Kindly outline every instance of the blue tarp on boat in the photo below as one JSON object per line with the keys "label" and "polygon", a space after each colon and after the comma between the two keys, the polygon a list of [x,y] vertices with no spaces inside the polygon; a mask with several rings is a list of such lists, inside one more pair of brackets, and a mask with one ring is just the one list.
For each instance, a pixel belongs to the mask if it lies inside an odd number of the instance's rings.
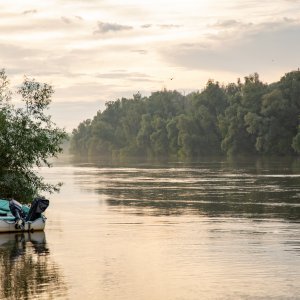
{"label": "blue tarp on boat", "polygon": [[[0,199],[0,216],[12,216],[12,214],[9,207],[9,201],[4,199]],[[28,206],[24,205],[22,205],[22,209],[25,214],[27,214],[28,213],[30,208]]]}

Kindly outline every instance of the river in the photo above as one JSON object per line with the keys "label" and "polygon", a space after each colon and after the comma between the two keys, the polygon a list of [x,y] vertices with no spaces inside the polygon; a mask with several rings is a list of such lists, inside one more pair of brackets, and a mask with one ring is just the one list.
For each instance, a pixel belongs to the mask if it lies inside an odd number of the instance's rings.
{"label": "river", "polygon": [[40,173],[50,182],[63,181],[61,192],[50,196],[50,206],[46,212],[47,220],[45,233],[17,234],[0,234],[0,259],[1,299],[150,299],[300,299],[300,160],[290,159],[247,159],[236,161],[224,159],[212,159],[191,163],[164,163],[160,162],[132,163],[112,163],[100,161],[88,162],[56,162],[52,168],[41,168]]}

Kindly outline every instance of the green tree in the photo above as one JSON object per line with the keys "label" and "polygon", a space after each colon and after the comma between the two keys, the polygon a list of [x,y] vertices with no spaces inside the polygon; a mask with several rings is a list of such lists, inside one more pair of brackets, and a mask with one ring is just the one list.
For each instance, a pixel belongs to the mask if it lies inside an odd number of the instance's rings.
{"label": "green tree", "polygon": [[161,117],[157,116],[155,116],[152,122],[152,125],[154,129],[154,131],[150,136],[150,140],[151,142],[154,155],[158,157],[167,157],[168,155],[168,136],[166,127],[166,123]]}
{"label": "green tree", "polygon": [[250,126],[249,121],[253,120],[257,120],[257,114],[259,114],[261,109],[262,98],[268,87],[260,81],[257,73],[254,74],[244,78],[246,83],[242,84],[239,79],[237,84],[229,84],[226,88],[229,104],[225,111],[224,115],[219,116],[218,120],[220,129],[222,134],[222,139],[221,146],[223,151],[229,155],[234,155],[239,153],[246,154],[253,154],[257,152],[255,147],[256,137],[254,129]]}
{"label": "green tree", "polygon": [[179,130],[177,125],[178,121],[178,117],[173,117],[175,118],[170,119],[167,124],[166,127],[167,132],[167,136],[169,143],[168,147],[169,147],[168,151],[170,155],[176,156],[178,155],[179,147],[178,138]]}
{"label": "green tree", "polygon": [[142,97],[139,93],[130,98],[107,102],[105,111],[98,113],[91,122],[82,124],[74,131],[72,142],[74,152],[80,155],[100,154],[111,155],[158,157],[167,155],[173,157],[198,158],[204,155],[224,153],[228,155],[243,154],[269,154],[284,155],[300,153],[300,131],[299,127],[300,103],[300,71],[293,71],[284,75],[280,81],[268,85],[262,82],[257,73],[245,77],[244,82],[231,83],[226,86],[222,86],[210,79],[201,92],[193,92],[186,96],[174,91],[165,90],[152,93],[149,97]]}
{"label": "green tree", "polygon": [[298,122],[300,110],[300,71],[295,71],[286,74],[285,76],[281,78],[280,82],[270,85],[261,98],[261,104],[256,106],[256,108],[246,114],[245,121],[247,131],[256,137],[256,141],[255,146],[258,153],[282,155],[293,154],[296,149],[296,139],[293,140],[297,133]]}
{"label": "green tree", "polygon": [[81,155],[83,156],[87,154],[89,150],[89,146],[91,135],[91,121],[92,120],[88,119],[79,124],[78,128],[73,130],[72,135],[72,137],[70,147],[70,152],[75,154]]}
{"label": "green tree", "polygon": [[142,150],[142,151],[146,152],[147,155],[151,155],[152,151],[151,146],[151,141],[150,137],[152,134],[154,130],[152,123],[151,115],[149,114],[143,114],[142,117],[140,124],[140,128],[136,138],[137,142],[137,144]]}
{"label": "green tree", "polygon": [[279,89],[274,89],[263,96],[260,113],[248,113],[245,117],[245,122],[248,132],[254,134],[256,137],[256,141],[255,145],[256,149],[259,153],[270,154],[279,154],[279,155],[291,153],[292,149],[291,146],[293,137],[296,133],[296,124],[293,124],[293,115],[294,107],[289,105],[288,101],[283,96]]}
{"label": "green tree", "polygon": [[24,201],[29,201],[38,194],[44,192],[50,192],[58,191],[60,184],[53,185],[45,183],[42,177],[36,174],[33,168],[45,165],[50,167],[49,158],[54,157],[62,151],[61,144],[67,136],[64,130],[59,129],[44,112],[49,106],[53,92],[53,88],[49,85],[40,83],[26,78],[18,91],[24,103],[23,107],[17,108],[11,103],[12,97],[12,93],[9,87],[9,81],[4,70],[0,70],[0,75],[0,197],[7,198],[12,197]]}

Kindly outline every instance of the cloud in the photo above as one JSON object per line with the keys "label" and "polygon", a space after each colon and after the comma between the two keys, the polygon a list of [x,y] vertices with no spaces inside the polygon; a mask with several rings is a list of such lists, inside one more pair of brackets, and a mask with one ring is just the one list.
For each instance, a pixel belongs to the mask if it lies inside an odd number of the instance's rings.
{"label": "cloud", "polygon": [[62,16],[61,19],[64,23],[69,24],[73,23],[72,22],[69,18]]}
{"label": "cloud", "polygon": [[123,25],[115,23],[111,23],[98,21],[98,25],[97,23],[98,29],[93,33],[98,34],[110,32],[115,32],[127,30],[131,30],[134,28],[131,26]]}
{"label": "cloud", "polygon": [[44,49],[33,48],[29,48],[22,46],[12,44],[8,44],[0,43],[0,66],[7,68],[10,74],[28,74],[29,76],[44,75],[55,75],[65,71],[69,68],[68,60],[64,57],[57,55],[52,55],[50,62],[49,58],[52,53]]}
{"label": "cloud", "polygon": [[0,61],[2,60],[6,61],[9,60],[16,60],[16,58],[20,58],[21,57],[24,59],[28,58],[33,57],[40,53],[38,50],[36,50],[24,47],[11,44],[7,44],[1,43],[0,46]]}
{"label": "cloud", "polygon": [[29,14],[33,14],[37,13],[37,10],[35,9],[30,9],[32,10],[27,10],[23,11],[22,15],[23,14],[25,15]]}
{"label": "cloud", "polygon": [[182,25],[170,24],[162,24],[157,26],[163,29],[169,29],[182,27]]}
{"label": "cloud", "polygon": [[118,70],[114,71],[106,73],[99,73],[94,77],[106,79],[126,80],[133,81],[138,82],[136,81],[143,82],[162,82],[152,78],[152,77],[147,74],[138,72],[129,72],[125,70]]}
{"label": "cloud", "polygon": [[143,49],[137,49],[135,50],[130,50],[133,52],[144,55],[148,53],[148,51]]}
{"label": "cloud", "polygon": [[[44,17],[31,19],[27,18],[21,22],[7,22],[3,21],[0,16],[0,31],[2,35],[2,41],[7,36],[6,40],[11,40],[14,36],[17,38],[26,36],[27,40],[30,40],[32,36],[40,34],[39,38],[36,42],[43,40],[48,39],[47,33],[57,33],[50,37],[56,40],[63,35],[74,38],[81,36],[77,33],[79,28],[86,29],[86,37],[90,36],[89,32],[90,28],[85,24],[75,17],[73,19],[64,17],[62,17],[59,19],[55,17]],[[70,26],[62,26],[62,22],[67,24]],[[28,43],[25,44],[29,47]]]}
{"label": "cloud", "polygon": [[227,20],[219,21],[209,26],[213,28],[224,29],[225,27],[225,29],[233,27],[236,27],[237,25],[241,25],[241,23],[233,19],[231,19]]}
{"label": "cloud", "polygon": [[[172,45],[166,49],[162,49],[161,53],[166,61],[182,67],[198,70],[210,71],[211,70],[222,70],[230,72],[247,72],[264,71],[267,69],[292,69],[300,66],[300,41],[299,37],[300,27],[300,23],[293,20],[288,20],[284,19],[283,21],[253,26],[249,28],[241,25],[239,30],[234,30],[230,33],[227,32],[209,36],[207,40],[203,42]],[[175,53],[173,49],[177,49]],[[229,23],[234,24],[234,22]]]}
{"label": "cloud", "polygon": [[145,24],[140,27],[142,28],[148,28],[152,27],[152,24]]}
{"label": "cloud", "polygon": [[[29,76],[40,77],[47,77],[56,80],[57,77],[71,78],[82,77],[86,75],[78,70],[77,72],[71,68],[79,61],[79,56],[71,51],[67,52],[56,53],[56,51],[37,48],[28,48],[24,46],[0,43],[0,68],[5,67],[10,75],[23,75],[25,74]],[[90,57],[89,53],[83,53],[80,57],[81,60],[86,60]]]}

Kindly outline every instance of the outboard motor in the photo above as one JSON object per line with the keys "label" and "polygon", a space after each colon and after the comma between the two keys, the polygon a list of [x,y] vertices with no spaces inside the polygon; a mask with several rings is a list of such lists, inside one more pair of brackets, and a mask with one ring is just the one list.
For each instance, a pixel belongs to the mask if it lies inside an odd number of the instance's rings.
{"label": "outboard motor", "polygon": [[22,208],[22,204],[21,204],[17,201],[13,199],[9,201],[9,207],[11,212],[15,218],[15,224],[16,229],[24,229],[25,222],[24,220],[25,216],[23,211]]}
{"label": "outboard motor", "polygon": [[37,197],[32,201],[30,209],[26,217],[26,221],[33,221],[42,216],[40,215],[46,210],[49,205],[49,200],[48,200],[43,197]]}

